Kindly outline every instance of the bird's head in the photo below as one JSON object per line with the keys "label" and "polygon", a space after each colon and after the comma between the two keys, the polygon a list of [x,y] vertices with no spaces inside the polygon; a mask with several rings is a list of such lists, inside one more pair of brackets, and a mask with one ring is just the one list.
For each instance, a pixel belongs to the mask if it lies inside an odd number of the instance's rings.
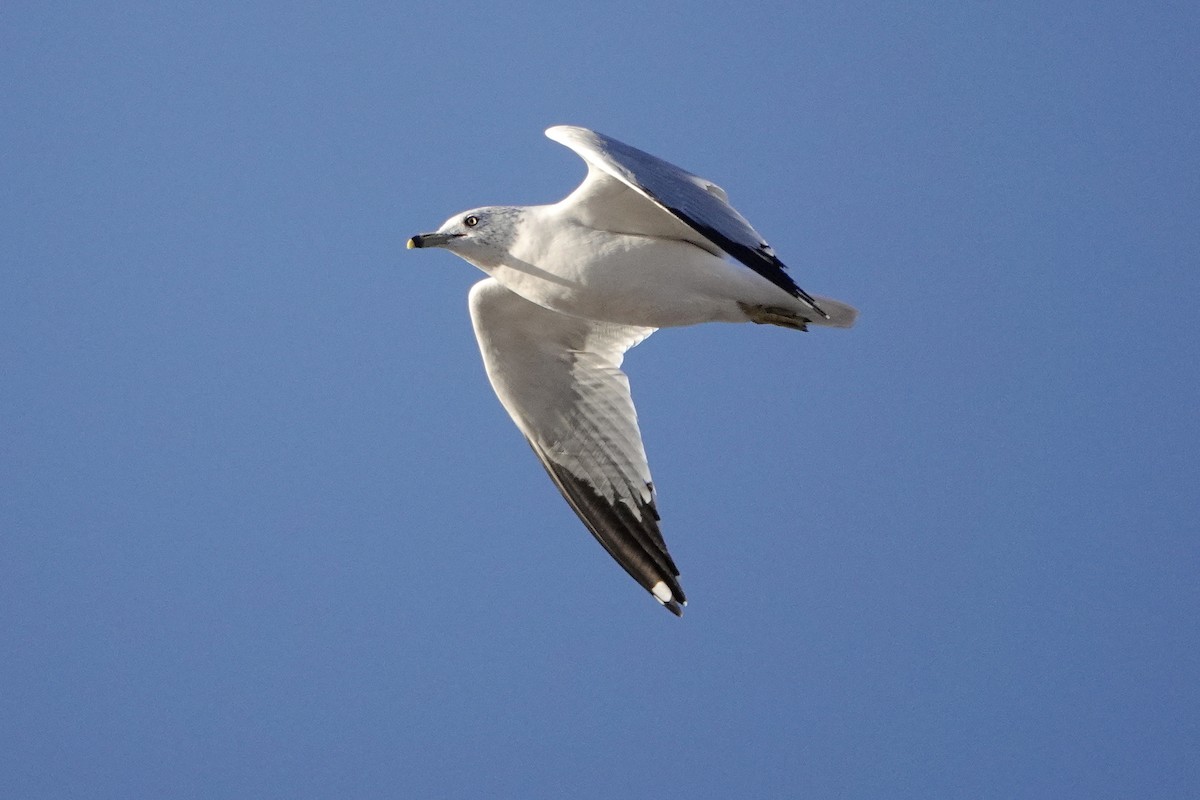
{"label": "bird's head", "polygon": [[408,241],[407,248],[442,248],[450,251],[479,267],[485,269],[496,266],[502,262],[515,236],[516,230],[523,209],[507,207],[483,207],[462,212],[450,218],[436,232],[413,235]]}

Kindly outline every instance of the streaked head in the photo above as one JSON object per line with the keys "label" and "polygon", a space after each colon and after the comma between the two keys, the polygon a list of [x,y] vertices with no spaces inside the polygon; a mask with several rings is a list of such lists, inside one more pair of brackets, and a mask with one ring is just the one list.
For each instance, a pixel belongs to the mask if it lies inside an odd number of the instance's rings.
{"label": "streaked head", "polygon": [[408,240],[407,247],[411,249],[436,247],[448,250],[481,268],[495,267],[502,262],[515,236],[516,228],[524,209],[512,207],[484,207],[463,212],[450,218],[435,232],[414,235]]}

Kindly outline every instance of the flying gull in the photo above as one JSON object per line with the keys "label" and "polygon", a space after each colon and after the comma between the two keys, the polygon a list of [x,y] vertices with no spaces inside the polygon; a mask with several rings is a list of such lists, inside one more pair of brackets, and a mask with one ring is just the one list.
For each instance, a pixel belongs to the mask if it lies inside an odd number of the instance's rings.
{"label": "flying gull", "polygon": [[725,191],[717,185],[619,141],[579,126],[554,126],[545,135],[575,151],[588,165],[584,182],[559,203],[529,207],[487,206],[456,214],[435,232],[412,236],[408,248],[446,248],[489,275],[469,292],[470,314],[487,373],[496,394],[569,504],[610,555],[661,604],[678,616],[687,601],[660,530],[654,490],[627,378],[621,367],[624,353],[659,328],[717,321],[771,324],[803,331],[810,325],[852,327],[857,311],[838,301],[809,295],[797,286],[766,241],[729,202]]}

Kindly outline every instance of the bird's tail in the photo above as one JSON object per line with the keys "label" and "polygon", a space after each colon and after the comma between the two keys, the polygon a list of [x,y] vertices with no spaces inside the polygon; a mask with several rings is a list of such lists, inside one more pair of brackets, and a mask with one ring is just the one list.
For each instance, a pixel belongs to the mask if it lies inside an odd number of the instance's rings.
{"label": "bird's tail", "polygon": [[845,328],[853,327],[858,314],[856,309],[848,305],[826,297],[816,296],[815,299],[818,306],[828,315],[828,319],[818,317],[810,321],[811,325]]}

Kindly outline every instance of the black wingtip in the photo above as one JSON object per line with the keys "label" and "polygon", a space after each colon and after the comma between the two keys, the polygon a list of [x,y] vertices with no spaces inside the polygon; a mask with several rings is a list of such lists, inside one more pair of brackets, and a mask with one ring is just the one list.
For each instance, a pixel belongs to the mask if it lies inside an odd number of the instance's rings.
{"label": "black wingtip", "polygon": [[667,210],[722,249],[731,256],[793,296],[801,299],[828,321],[831,317],[816,302],[814,298],[799,287],[787,272],[787,268],[765,245],[758,248],[752,248],[731,239],[712,227],[700,222],[680,209],[664,205]]}
{"label": "black wingtip", "polygon": [[681,604],[673,600],[666,603],[662,603],[663,606],[674,615],[681,618],[683,614],[683,609]]}
{"label": "black wingtip", "polygon": [[822,309],[816,302],[814,298],[798,287],[797,288],[800,297],[818,313],[827,320],[831,319],[829,314]]}
{"label": "black wingtip", "polygon": [[676,576],[668,576],[668,580],[660,581],[650,588],[651,595],[669,611],[677,617],[682,617],[683,607],[688,602],[679,584]]}

